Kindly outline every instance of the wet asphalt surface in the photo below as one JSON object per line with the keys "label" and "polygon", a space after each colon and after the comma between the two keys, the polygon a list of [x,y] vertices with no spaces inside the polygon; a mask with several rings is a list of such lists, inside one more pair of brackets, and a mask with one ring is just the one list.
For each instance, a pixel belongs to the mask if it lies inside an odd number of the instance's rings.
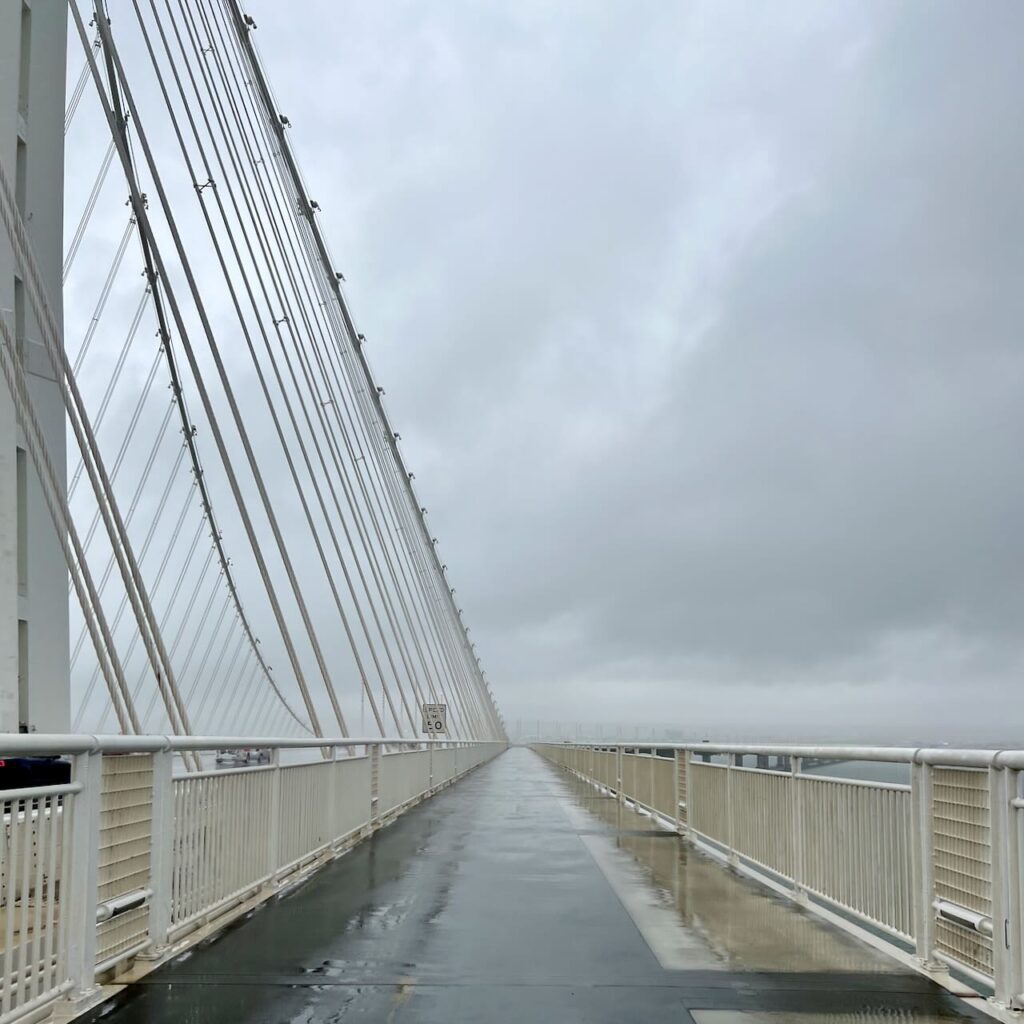
{"label": "wet asphalt surface", "polygon": [[870,1024],[981,1020],[944,991],[781,899],[730,873],[650,822],[549,765],[528,749],[513,749],[378,833],[296,889],[275,898],[222,932],[133,984],[83,1020],[108,1024],[323,1024],[354,1021],[409,1022],[662,1022],[798,1024]]}

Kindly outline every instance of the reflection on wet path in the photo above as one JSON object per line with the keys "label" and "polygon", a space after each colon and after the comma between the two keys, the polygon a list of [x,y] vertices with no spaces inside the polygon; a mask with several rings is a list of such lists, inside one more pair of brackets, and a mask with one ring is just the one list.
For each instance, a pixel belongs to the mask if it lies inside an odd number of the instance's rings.
{"label": "reflection on wet path", "polygon": [[[663,906],[672,907],[677,925],[695,934],[723,969],[765,971],[815,971],[828,970],[894,972],[900,969],[899,964],[814,916],[801,912],[793,903],[730,871],[660,827],[649,817],[638,813],[610,797],[600,796],[592,786],[565,774],[563,782],[572,801],[587,812],[582,816],[569,813],[583,831],[596,817],[617,849],[638,867],[633,884],[651,887]],[[620,859],[621,870],[628,873],[627,858]]]}
{"label": "reflection on wet path", "polygon": [[649,1019],[710,1024],[789,1024],[957,1021],[979,1019],[962,1013],[951,998],[923,978],[895,970],[881,956],[688,849],[682,841],[522,749],[514,749],[399,820],[295,890],[283,894],[216,937],[149,975],[90,1019],[108,1024],[231,1024],[338,1024],[349,1021],[424,1022],[624,1022]]}

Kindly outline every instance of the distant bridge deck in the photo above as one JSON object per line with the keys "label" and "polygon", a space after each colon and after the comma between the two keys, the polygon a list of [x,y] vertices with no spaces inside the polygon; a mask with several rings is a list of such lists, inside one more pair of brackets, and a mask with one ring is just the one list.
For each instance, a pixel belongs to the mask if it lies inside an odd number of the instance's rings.
{"label": "distant bridge deck", "polygon": [[726,870],[656,824],[558,770],[527,749],[516,747],[328,865],[306,884],[281,894],[223,932],[134,983],[86,1019],[104,1024],[342,1022],[660,1022],[802,1024],[898,1021],[913,1024],[991,1019],[975,1013],[944,990],[789,902]]}

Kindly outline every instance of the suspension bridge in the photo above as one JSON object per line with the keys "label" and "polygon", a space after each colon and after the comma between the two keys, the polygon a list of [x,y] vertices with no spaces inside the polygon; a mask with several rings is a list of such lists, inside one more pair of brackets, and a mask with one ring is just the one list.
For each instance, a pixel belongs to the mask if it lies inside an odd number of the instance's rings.
{"label": "suspension bridge", "polygon": [[[545,740],[513,747],[392,419],[299,161],[302,125],[275,99],[255,20],[234,0],[0,0],[0,803],[0,1024],[39,1021],[635,1020],[803,1022],[1016,1020],[1024,1002],[1022,752],[688,744],[675,734]],[[863,762],[887,767],[889,781],[867,781],[847,769]]]}

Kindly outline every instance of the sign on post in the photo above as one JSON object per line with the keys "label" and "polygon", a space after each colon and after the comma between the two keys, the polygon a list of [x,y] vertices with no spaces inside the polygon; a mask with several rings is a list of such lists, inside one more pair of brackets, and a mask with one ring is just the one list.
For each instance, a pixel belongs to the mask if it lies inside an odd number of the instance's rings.
{"label": "sign on post", "polygon": [[438,736],[447,734],[447,704],[440,704],[423,703],[422,708],[423,719],[422,732],[426,734]]}

